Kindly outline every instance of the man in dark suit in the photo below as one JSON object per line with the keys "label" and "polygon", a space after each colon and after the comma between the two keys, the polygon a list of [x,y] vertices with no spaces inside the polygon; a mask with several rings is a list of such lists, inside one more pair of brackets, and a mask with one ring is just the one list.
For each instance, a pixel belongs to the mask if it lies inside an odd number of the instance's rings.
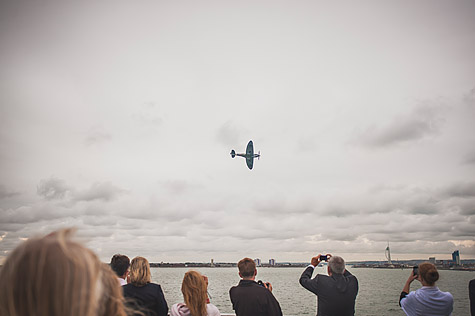
{"label": "man in dark suit", "polygon": [[272,294],[272,285],[269,283],[257,283],[255,280],[257,273],[255,262],[249,258],[244,258],[238,262],[239,275],[242,279],[237,286],[232,287],[229,292],[232,304],[237,316],[282,316],[282,312],[278,302]]}
{"label": "man in dark suit", "polygon": [[[329,316],[333,315],[344,316],[353,316],[355,312],[355,302],[358,291],[358,282],[355,276],[346,270],[343,258],[328,254],[324,256],[320,254],[311,259],[311,263],[302,274],[299,281],[303,287],[317,295],[318,299],[317,316]],[[315,268],[323,260],[328,261],[328,268],[327,266],[328,275],[318,274],[315,278],[311,278]]]}

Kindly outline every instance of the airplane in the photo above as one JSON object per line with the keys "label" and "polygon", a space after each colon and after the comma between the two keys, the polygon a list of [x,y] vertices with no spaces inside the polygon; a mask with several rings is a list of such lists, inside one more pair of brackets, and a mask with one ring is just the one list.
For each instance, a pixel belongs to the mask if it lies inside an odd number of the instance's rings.
{"label": "airplane", "polygon": [[246,153],[244,154],[236,153],[234,149],[233,150],[232,149],[230,154],[232,158],[235,158],[235,156],[245,157],[246,159],[246,163],[248,167],[248,168],[252,170],[253,166],[254,158],[260,158],[260,152],[259,150],[258,154],[254,154],[254,152],[253,143],[251,139],[247,145]]}

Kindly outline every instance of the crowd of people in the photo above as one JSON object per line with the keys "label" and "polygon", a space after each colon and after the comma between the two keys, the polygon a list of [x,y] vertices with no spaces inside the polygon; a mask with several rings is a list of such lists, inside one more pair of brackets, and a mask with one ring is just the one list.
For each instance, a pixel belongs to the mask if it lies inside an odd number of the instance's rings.
{"label": "crowd of people", "polygon": [[[0,315],[11,316],[112,316],[217,316],[221,315],[217,307],[211,304],[207,292],[208,278],[196,271],[185,272],[181,288],[184,302],[173,304],[170,310],[160,285],[151,282],[150,265],[146,258],[136,257],[131,260],[126,256],[118,254],[112,257],[110,264],[102,263],[94,252],[72,239],[73,229],[65,229],[50,234],[44,237],[29,239],[18,246],[8,257],[0,271]],[[303,272],[299,281],[303,287],[317,296],[317,316],[333,315],[342,316],[355,315],[355,303],[358,292],[358,279],[345,268],[345,261],[340,256],[322,255],[311,258],[311,263]],[[418,271],[411,272],[400,296],[399,303],[403,311],[408,315],[451,315],[453,308],[453,298],[450,292],[441,292],[435,284],[439,277],[436,267],[430,263],[423,263],[418,266]],[[256,282],[257,269],[254,260],[246,257],[238,262],[238,272],[241,279],[238,285],[232,287],[229,291],[232,306],[237,316],[282,316],[282,311],[279,303],[272,293],[272,285],[268,282]],[[323,261],[328,261],[327,269],[328,275],[318,274],[313,278],[314,269]],[[470,290],[471,312],[474,316],[474,295],[475,279],[469,285]],[[422,283],[422,287],[415,291],[410,292],[410,285],[415,279]]]}

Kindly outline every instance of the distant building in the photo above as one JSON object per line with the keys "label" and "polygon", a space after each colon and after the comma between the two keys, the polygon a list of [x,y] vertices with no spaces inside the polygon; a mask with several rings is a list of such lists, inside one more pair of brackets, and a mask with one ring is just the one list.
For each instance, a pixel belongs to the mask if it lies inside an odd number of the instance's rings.
{"label": "distant building", "polygon": [[271,266],[275,266],[275,259],[269,259],[269,265]]}
{"label": "distant building", "polygon": [[211,259],[211,267],[212,267],[216,266],[214,264],[214,259]]}
{"label": "distant building", "polygon": [[452,254],[452,261],[453,261],[455,265],[460,265],[460,255],[459,250],[455,250]]}
{"label": "distant building", "polygon": [[433,264],[436,264],[436,258],[434,257],[429,257],[429,262]]}
{"label": "distant building", "polygon": [[258,259],[254,259],[254,261],[256,265],[257,266],[259,266],[257,267],[261,266],[261,259],[257,258]]}

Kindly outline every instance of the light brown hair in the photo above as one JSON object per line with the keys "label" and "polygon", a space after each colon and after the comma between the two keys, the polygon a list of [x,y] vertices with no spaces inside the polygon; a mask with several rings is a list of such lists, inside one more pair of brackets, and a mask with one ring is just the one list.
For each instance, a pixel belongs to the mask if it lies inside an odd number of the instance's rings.
{"label": "light brown hair", "polygon": [[207,286],[203,276],[199,272],[193,271],[188,271],[184,276],[181,289],[183,294],[184,300],[186,305],[190,311],[191,315],[196,316],[207,316]]}
{"label": "light brown hair", "polygon": [[143,286],[151,282],[151,274],[150,267],[149,263],[147,259],[143,257],[136,257],[131,261],[129,277],[130,275],[130,281],[133,285],[138,286]]}
{"label": "light brown hair", "polygon": [[418,272],[422,280],[430,286],[433,286],[435,283],[439,278],[439,274],[434,264],[428,262],[424,262],[424,263],[419,264],[419,267]]}
{"label": "light brown hair", "polygon": [[[102,265],[97,256],[90,250],[71,239],[74,229],[61,230],[40,238],[32,238],[21,244],[10,254],[0,271],[0,315],[19,316],[61,316],[65,315],[76,316],[99,316],[106,315],[99,312],[100,301],[106,287],[102,283]],[[125,314],[119,302],[116,315],[121,316]],[[116,287],[112,294],[120,301],[121,296]]]}
{"label": "light brown hair", "polygon": [[108,264],[103,263],[101,266],[101,275],[103,291],[99,305],[100,310],[98,315],[126,316],[127,315],[126,311],[127,309],[124,304],[124,299],[122,289],[116,275],[113,271]]}
{"label": "light brown hair", "polygon": [[256,269],[256,266],[255,261],[249,258],[242,258],[238,263],[238,267],[241,277],[246,278],[253,277]]}

